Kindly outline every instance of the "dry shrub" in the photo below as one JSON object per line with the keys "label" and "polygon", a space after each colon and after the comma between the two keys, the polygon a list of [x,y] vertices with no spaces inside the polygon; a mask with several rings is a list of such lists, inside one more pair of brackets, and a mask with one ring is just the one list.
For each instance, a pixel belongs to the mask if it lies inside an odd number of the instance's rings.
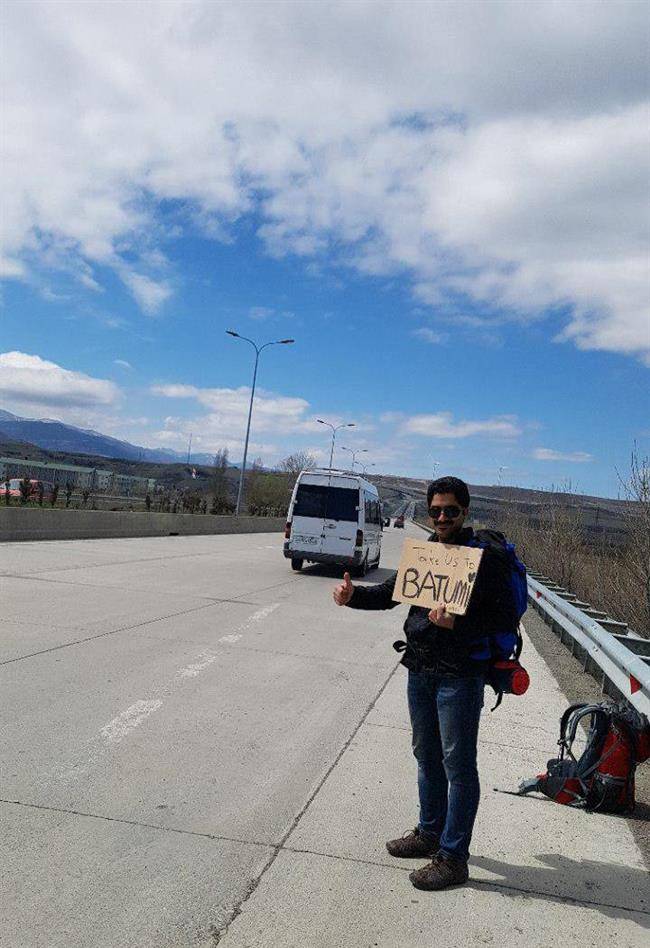
{"label": "dry shrub", "polygon": [[620,479],[625,497],[629,502],[624,511],[627,538],[623,546],[616,546],[604,540],[597,545],[587,543],[582,533],[578,509],[556,495],[550,494],[538,523],[532,523],[529,517],[517,508],[513,498],[501,527],[517,547],[519,554],[528,567],[538,570],[582,599],[616,619],[627,623],[631,630],[650,638],[650,464],[648,458],[641,459],[635,446],[632,452],[629,475]]}

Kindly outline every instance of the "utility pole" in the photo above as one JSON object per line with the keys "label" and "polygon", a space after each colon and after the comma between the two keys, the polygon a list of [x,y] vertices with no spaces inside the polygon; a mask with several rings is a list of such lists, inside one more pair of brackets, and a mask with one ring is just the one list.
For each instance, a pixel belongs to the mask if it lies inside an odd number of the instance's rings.
{"label": "utility pole", "polygon": [[316,419],[317,422],[332,428],[332,435],[329,468],[330,472],[332,468],[336,432],[344,427],[354,427],[356,423],[345,423],[335,426],[321,419]]}
{"label": "utility pole", "polygon": [[254,397],[258,367],[260,353],[266,348],[273,345],[280,345],[293,344],[295,339],[285,339],[267,343],[259,347],[254,341],[242,336],[233,330],[226,330],[227,334],[245,341],[253,346],[256,353],[250,399],[243,457],[238,489],[235,511],[235,515],[239,517],[241,504],[248,449],[250,431]]}
{"label": "utility pole", "polygon": [[368,449],[356,449],[354,450],[344,446],[341,446],[341,450],[349,451],[352,455],[352,471],[354,471],[354,467],[356,462],[356,455],[359,453],[368,453]]}

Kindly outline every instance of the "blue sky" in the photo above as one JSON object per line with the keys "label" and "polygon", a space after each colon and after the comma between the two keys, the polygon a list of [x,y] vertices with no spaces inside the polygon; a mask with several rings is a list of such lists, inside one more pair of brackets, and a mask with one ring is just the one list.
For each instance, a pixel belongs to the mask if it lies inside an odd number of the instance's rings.
{"label": "blue sky", "polygon": [[[253,356],[249,346],[224,334],[231,327],[261,343],[290,336],[296,343],[262,353],[250,453],[271,465],[294,450],[308,450],[322,463],[329,457],[329,434],[315,419],[357,423],[339,442],[362,452],[372,470],[418,476],[449,472],[475,483],[508,483],[536,488],[570,483],[579,492],[616,496],[635,440],[642,454],[650,449],[647,235],[647,109],[642,48],[647,31],[636,4],[593,4],[589,23],[564,5],[486,3],[476,24],[476,6],[424,4],[380,4],[384,16],[369,29],[364,4],[334,4],[326,19],[310,4],[163,4],[153,28],[139,5],[96,4],[94,20],[80,4],[24,4],[6,9],[17,50],[6,57],[10,99],[3,208],[0,394],[3,408],[33,417],[53,417],[142,444],[185,450],[191,432],[195,449],[241,457]],[[541,64],[532,77],[528,65],[532,56]]]}

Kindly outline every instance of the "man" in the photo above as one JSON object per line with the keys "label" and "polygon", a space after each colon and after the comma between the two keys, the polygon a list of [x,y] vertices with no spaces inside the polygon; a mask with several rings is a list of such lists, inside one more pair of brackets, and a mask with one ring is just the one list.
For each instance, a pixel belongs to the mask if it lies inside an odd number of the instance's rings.
{"label": "man", "polygon": [[[410,873],[411,884],[420,889],[435,890],[467,882],[469,848],[480,795],[477,756],[478,729],[492,634],[517,626],[517,614],[509,580],[508,566],[491,549],[485,549],[465,616],[449,615],[444,608],[411,607],[404,625],[406,640],[402,662],[408,670],[407,696],[412,729],[412,745],[418,768],[419,822],[414,830],[385,844],[390,854],[399,858],[433,857],[430,863]],[[467,484],[455,477],[441,477],[430,484],[427,493],[428,510],[436,532],[429,537],[431,542],[471,545],[473,530],[462,526],[469,510],[470,498]],[[354,587],[347,572],[332,594],[337,605],[370,610],[394,608],[398,604],[392,600],[396,573],[383,583],[369,587]]]}

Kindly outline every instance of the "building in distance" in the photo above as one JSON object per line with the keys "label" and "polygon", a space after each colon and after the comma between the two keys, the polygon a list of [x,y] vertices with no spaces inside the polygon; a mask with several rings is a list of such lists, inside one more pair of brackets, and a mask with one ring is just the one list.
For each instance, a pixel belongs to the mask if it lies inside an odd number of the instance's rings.
{"label": "building in distance", "polygon": [[122,496],[142,496],[155,492],[156,479],[121,474],[108,470],[71,465],[55,462],[47,462],[27,459],[0,457],[0,484],[4,484],[8,479],[18,477],[45,481],[63,486],[70,482],[78,491],[86,489],[94,493],[101,493]]}

